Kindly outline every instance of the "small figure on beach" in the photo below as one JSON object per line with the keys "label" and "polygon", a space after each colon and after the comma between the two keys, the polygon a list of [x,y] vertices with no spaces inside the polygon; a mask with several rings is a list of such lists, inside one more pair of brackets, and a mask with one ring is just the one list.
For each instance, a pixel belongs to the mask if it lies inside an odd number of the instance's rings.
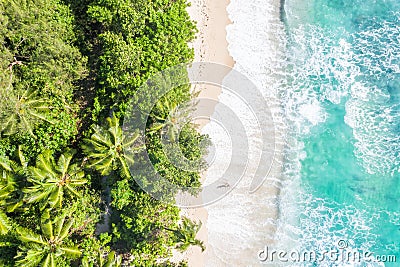
{"label": "small figure on beach", "polygon": [[229,183],[226,182],[222,184],[217,186],[217,188],[229,188],[230,187]]}

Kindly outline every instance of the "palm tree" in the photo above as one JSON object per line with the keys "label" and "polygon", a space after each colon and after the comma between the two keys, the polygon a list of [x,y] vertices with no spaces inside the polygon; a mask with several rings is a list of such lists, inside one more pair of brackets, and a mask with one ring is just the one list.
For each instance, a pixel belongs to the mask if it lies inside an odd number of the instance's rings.
{"label": "palm tree", "polygon": [[[14,162],[3,156],[0,156],[0,234],[6,234],[11,227],[10,221],[5,212],[13,212],[22,205],[22,201],[15,197],[16,193],[16,186],[17,188],[16,180],[18,177],[23,175],[23,168],[22,168]],[[22,164],[23,162],[23,158],[19,158]],[[20,152],[20,157],[23,155]]]}
{"label": "palm tree", "polygon": [[187,217],[183,217],[182,219],[182,223],[180,224],[178,229],[171,229],[165,228],[168,230],[173,232],[174,234],[175,241],[178,243],[177,248],[182,252],[186,250],[190,245],[199,246],[203,251],[206,249],[204,244],[202,240],[196,239],[196,236],[201,227],[202,223],[201,222],[197,223],[196,223],[192,221],[188,218]]}
{"label": "palm tree", "polygon": [[106,130],[97,125],[93,126],[94,133],[90,139],[85,139],[85,142],[82,148],[89,158],[90,163],[89,167],[93,167],[103,175],[109,175],[114,170],[120,168],[121,174],[125,177],[130,177],[130,173],[128,164],[134,164],[133,154],[137,153],[144,147],[138,144],[139,136],[138,132],[128,137],[122,130],[120,126],[119,121],[114,115],[112,118],[107,118],[108,128]]}
{"label": "palm tree", "polygon": [[2,175],[0,178],[0,234],[4,235],[8,232],[11,227],[9,218],[7,216],[5,212],[6,212],[7,208],[7,201],[14,190],[14,182],[13,177],[8,173],[12,171],[7,159],[4,157],[0,157],[0,165],[2,169],[0,173]]}
{"label": "palm tree", "polygon": [[184,105],[179,106],[177,103],[172,101],[165,97],[156,103],[155,107],[150,115],[154,122],[152,124],[149,129],[149,133],[155,133],[163,130],[165,134],[167,134],[169,139],[174,143],[178,137],[179,133],[179,129],[182,125],[187,122],[189,115],[193,108],[187,103]]}
{"label": "palm tree", "polygon": [[56,267],[55,263],[56,257],[64,256],[74,258],[79,257],[81,254],[80,250],[74,246],[68,246],[64,245],[65,242],[70,235],[70,230],[73,224],[73,219],[67,219],[67,213],[57,218],[53,221],[51,221],[49,210],[45,210],[41,219],[41,234],[35,233],[27,229],[21,227],[17,228],[18,237],[22,244],[16,258],[16,266],[32,267],[36,266],[49,267]]}
{"label": "palm tree", "polygon": [[43,98],[39,98],[34,90],[29,89],[20,94],[15,94],[10,90],[1,93],[6,95],[0,98],[2,109],[0,112],[0,131],[8,135],[20,131],[27,132],[33,136],[34,136],[33,131],[34,125],[41,121],[46,121],[50,123],[54,122],[45,115],[50,109],[49,101]]}
{"label": "palm tree", "polygon": [[77,164],[73,164],[71,163],[73,156],[73,151],[69,151],[61,155],[56,163],[54,158],[50,151],[48,150],[39,156],[35,167],[29,168],[30,177],[27,180],[33,184],[33,185],[23,190],[24,193],[26,193],[25,200],[28,203],[34,203],[41,202],[41,209],[44,209],[48,204],[50,208],[58,207],[61,208],[65,192],[72,197],[74,196],[81,197],[76,188],[87,183],[87,180],[84,178],[85,174]]}

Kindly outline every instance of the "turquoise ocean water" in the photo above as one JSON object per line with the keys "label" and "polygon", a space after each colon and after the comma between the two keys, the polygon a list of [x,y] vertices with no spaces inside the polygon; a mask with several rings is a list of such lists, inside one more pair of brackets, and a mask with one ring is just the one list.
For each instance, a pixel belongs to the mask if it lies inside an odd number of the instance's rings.
{"label": "turquoise ocean water", "polygon": [[289,127],[287,157],[284,168],[286,188],[282,190],[280,223],[278,239],[287,246],[318,251],[337,249],[339,240],[345,241],[346,250],[370,251],[375,255],[395,255],[398,263],[363,261],[350,262],[329,260],[319,263],[299,263],[295,266],[400,266],[400,0],[286,0],[284,17],[287,38],[286,55],[286,85],[281,92]]}

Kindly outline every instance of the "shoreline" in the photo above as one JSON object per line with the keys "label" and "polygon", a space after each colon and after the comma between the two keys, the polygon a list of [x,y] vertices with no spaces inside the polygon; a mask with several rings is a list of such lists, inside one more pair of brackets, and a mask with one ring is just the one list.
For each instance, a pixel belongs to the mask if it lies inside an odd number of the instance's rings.
{"label": "shoreline", "polygon": [[[248,189],[245,184],[255,171],[256,166],[251,165],[243,182],[228,195],[225,199],[206,207],[182,209],[181,214],[196,222],[201,221],[202,226],[196,237],[205,243],[206,249],[202,254],[200,247],[191,247],[184,253],[173,253],[173,261],[187,260],[189,267],[214,266],[229,266],[233,263],[243,266],[252,266],[257,263],[257,258],[255,253],[266,245],[273,245],[276,241],[275,236],[279,211],[278,203],[282,183],[283,147],[284,125],[281,125],[282,117],[277,91],[271,90],[265,96],[273,111],[272,115],[274,122],[264,123],[262,127],[274,128],[275,148],[276,154],[271,155],[273,163],[268,175],[263,184],[254,194],[249,194]],[[196,21],[198,30],[197,37],[190,45],[194,48],[195,56],[194,62],[213,62],[225,65],[233,68],[235,63],[229,52],[230,50],[240,64],[239,68],[246,68],[254,72],[248,74],[255,79],[261,75],[269,84],[273,85],[278,74],[273,72],[280,60],[280,33],[283,28],[280,20],[281,0],[272,0],[265,6],[269,19],[265,21],[263,25],[267,30],[268,37],[264,45],[271,49],[267,53],[252,46],[259,42],[242,43],[241,40],[247,40],[243,34],[237,43],[236,35],[243,32],[243,17],[232,16],[241,10],[240,2],[233,2],[226,0],[216,3],[211,0],[190,0],[191,6],[187,8],[192,20]],[[196,85],[193,89],[200,92],[198,99],[212,99],[214,103],[201,110],[207,110],[209,114],[200,114],[210,119],[220,112],[218,103],[230,100],[226,92],[217,86],[205,85]],[[210,128],[209,119],[194,120],[200,131],[207,132],[206,128]],[[216,170],[212,168],[201,175],[201,183],[204,184]],[[254,69],[254,60],[259,63],[258,66],[268,66],[272,69],[265,74],[262,69]],[[257,160],[257,154],[249,155],[253,160]],[[258,31],[262,30],[262,25],[255,25]],[[241,201],[248,202],[250,206],[241,205]],[[252,140],[257,142],[257,138],[253,134]],[[229,260],[224,257],[229,255]]]}
{"label": "shoreline", "polygon": [[[208,0],[189,0],[190,5],[187,10],[192,20],[196,21],[196,25],[198,32],[194,41],[189,45],[194,48],[195,57],[193,62],[213,62],[225,65],[233,68],[235,62],[229,54],[226,27],[232,23],[229,18],[227,8],[231,0],[222,0],[218,1]],[[189,247],[187,251],[182,254],[174,250],[173,261],[178,262],[185,259],[190,267],[201,267],[205,266],[205,256],[209,250],[207,225],[208,213],[205,207],[199,208],[182,208],[181,215],[197,222],[201,221],[202,225],[196,237],[196,238],[204,242],[207,251],[202,252],[200,248],[196,246]],[[222,91],[221,87],[201,84],[194,86],[193,90],[196,92],[200,91],[198,99],[209,99],[216,103]],[[205,118],[193,121],[198,124],[200,133],[210,120]],[[209,103],[206,107],[202,107],[202,110],[207,110],[210,114],[201,114],[210,118],[214,111],[216,106]],[[204,184],[207,176],[207,170],[201,176],[201,183]]]}

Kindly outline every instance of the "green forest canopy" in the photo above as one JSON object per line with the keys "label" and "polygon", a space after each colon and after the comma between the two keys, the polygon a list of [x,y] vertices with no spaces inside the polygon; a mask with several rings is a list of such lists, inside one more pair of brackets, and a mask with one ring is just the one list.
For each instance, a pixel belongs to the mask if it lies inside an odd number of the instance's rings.
{"label": "green forest canopy", "polygon": [[[174,248],[187,248],[191,243],[203,247],[202,242],[194,239],[200,225],[183,218],[184,228],[180,223],[179,209],[173,205],[160,202],[141,190],[126,167],[127,161],[141,162],[141,154],[137,153],[135,158],[127,158],[118,150],[125,145],[119,142],[125,138],[120,128],[129,102],[139,88],[151,75],[174,65],[191,62],[194,51],[187,45],[195,37],[196,29],[186,10],[187,0],[0,0],[0,238],[0,266],[122,266],[185,266],[186,262],[174,263],[168,261]],[[200,187],[199,173],[179,170],[172,164],[164,154],[159,135],[160,116],[167,116],[168,111],[163,104],[155,106],[157,117],[149,120],[149,129],[143,142],[158,171],[168,180],[181,186]],[[198,133],[193,125],[186,125],[179,140],[187,159],[202,158],[206,137]],[[166,97],[172,107],[192,98],[189,85],[174,89]],[[111,215],[104,223],[102,213],[111,210]],[[134,175],[146,177],[145,170]],[[135,144],[135,149],[143,149],[143,144]]]}

